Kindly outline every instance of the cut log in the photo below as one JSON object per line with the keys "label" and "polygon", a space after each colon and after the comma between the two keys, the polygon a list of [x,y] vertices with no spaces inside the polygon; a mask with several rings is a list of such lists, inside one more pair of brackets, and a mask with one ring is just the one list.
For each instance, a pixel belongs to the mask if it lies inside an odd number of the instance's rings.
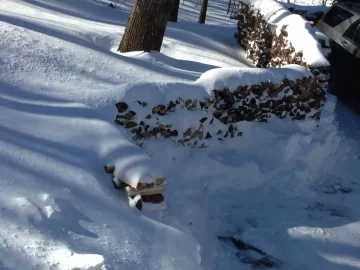
{"label": "cut log", "polygon": [[119,185],[120,185],[120,182],[123,182],[135,189],[142,189],[142,182],[146,187],[156,185],[160,185],[165,182],[166,179],[161,172],[159,174],[159,170],[150,165],[153,165],[151,164],[138,165],[140,173],[134,168],[129,169],[127,168],[123,168],[122,164],[118,167],[113,161],[104,166],[105,173],[113,173],[113,181]]}
{"label": "cut log", "polygon": [[140,191],[146,189],[153,188],[155,185],[155,183],[138,183],[136,190]]}
{"label": "cut log", "polygon": [[155,185],[160,185],[164,183],[166,179],[167,178],[163,177],[161,178],[157,178],[155,181]]}
{"label": "cut log", "polygon": [[109,165],[105,165],[104,168],[105,172],[108,173],[114,173],[115,167],[116,166]]}
{"label": "cut log", "polygon": [[128,196],[129,202],[130,207],[135,208],[136,208],[141,211],[161,211],[166,210],[167,207],[162,194],[154,194],[156,195],[142,196],[138,195],[134,196]]}
{"label": "cut log", "polygon": [[[132,185],[130,181],[128,181],[121,179],[116,179],[115,176],[113,180],[118,186],[122,186],[121,185],[132,187],[131,188],[138,191],[147,189],[158,186],[162,186],[165,182],[165,178],[161,178],[160,180],[156,179],[155,182],[151,183],[138,183],[137,186]],[[122,181],[122,185],[121,183]],[[166,185],[167,187],[167,184]]]}
{"label": "cut log", "polygon": [[135,208],[135,207],[139,210],[141,211],[142,209],[142,200],[140,195],[136,195],[138,196],[128,196],[129,204],[130,207]]}
{"label": "cut log", "polygon": [[140,190],[127,186],[125,189],[126,194],[129,196],[134,196],[139,194],[142,195],[152,195],[162,193],[167,187],[168,185],[165,181],[163,184],[159,185],[155,185],[152,187],[145,188]]}
{"label": "cut log", "polygon": [[165,201],[163,201],[163,202],[155,204],[153,203],[148,203],[142,202],[142,211],[163,211],[167,209],[167,207]]}
{"label": "cut log", "polygon": [[160,203],[164,201],[164,196],[161,194],[155,194],[153,195],[147,195],[141,196],[143,202],[146,203],[151,203],[156,204]]}

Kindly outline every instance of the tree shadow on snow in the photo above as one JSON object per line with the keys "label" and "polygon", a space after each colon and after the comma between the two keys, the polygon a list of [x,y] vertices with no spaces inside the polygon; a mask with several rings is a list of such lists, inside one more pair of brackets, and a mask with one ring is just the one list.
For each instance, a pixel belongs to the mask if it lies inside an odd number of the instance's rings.
{"label": "tree shadow on snow", "polygon": [[3,270],[25,269],[35,269],[37,268],[30,259],[25,258],[22,253],[15,249],[10,246],[5,245],[7,246],[1,247],[0,248],[0,269]]}
{"label": "tree shadow on snow", "polygon": [[[97,140],[93,141],[94,147],[79,147],[66,137],[51,135],[58,135],[55,128],[57,124],[55,116],[60,118],[64,124],[68,118],[70,123],[74,119],[105,121],[98,115],[96,111],[84,106],[73,108],[65,105],[72,104],[64,100],[31,93],[6,83],[0,83],[0,88],[2,92],[0,96],[0,111],[8,113],[0,115],[0,140],[7,150],[0,153],[0,170],[11,173],[10,177],[3,179],[1,184],[5,187],[11,187],[10,199],[17,197],[26,199],[33,210],[26,212],[19,210],[27,219],[25,220],[17,216],[17,212],[6,208],[0,209],[2,220],[17,224],[21,227],[30,227],[45,235],[47,239],[53,239],[68,246],[71,250],[78,253],[103,254],[106,259],[114,254],[104,254],[102,248],[91,240],[84,246],[78,243],[89,238],[97,239],[99,235],[79,222],[84,222],[98,226],[104,223],[116,223],[121,221],[121,225],[129,228],[124,232],[113,235],[120,244],[124,241],[124,234],[131,233],[137,235],[142,231],[138,219],[140,212],[129,207],[126,195],[113,188],[110,177],[103,170],[106,160],[113,156],[124,155],[129,159],[128,166],[136,166],[140,159],[136,159],[136,153],[142,153],[141,149],[131,144],[117,145],[116,149],[109,151],[106,156],[100,155],[97,149],[102,142]],[[99,137],[105,139],[121,140],[122,133],[113,133],[114,138]],[[51,199],[41,199],[41,194],[49,194]],[[113,220],[101,220],[101,214],[105,217],[112,216]],[[18,151],[8,151],[6,145],[11,149],[18,149]],[[42,123],[54,119],[54,123],[50,122]],[[18,155],[25,155],[24,159]],[[30,213],[37,213],[33,217]],[[46,124],[48,129],[43,129]],[[139,152],[134,151],[134,146]],[[97,129],[95,132],[102,133]],[[58,165],[61,169],[56,170]],[[98,215],[97,220],[93,219]],[[36,132],[37,127],[40,132]]]}
{"label": "tree shadow on snow", "polygon": [[[244,51],[237,42],[234,36],[236,30],[236,26],[226,26],[226,27],[215,25],[197,24],[184,22],[179,24],[173,23],[169,24],[166,30],[165,37],[184,44],[188,47],[193,47],[196,49],[202,49],[208,51],[212,51],[217,54],[221,53],[222,54],[230,59],[237,61],[239,66],[253,67],[250,61],[245,58],[243,53]],[[192,32],[187,31],[185,26],[192,29]],[[218,33],[214,37],[214,32]],[[223,62],[227,61],[224,58]],[[232,63],[228,64],[232,66]]]}
{"label": "tree shadow on snow", "polygon": [[[65,32],[51,28],[46,27],[40,24],[23,19],[16,18],[4,15],[0,15],[0,20],[18,26],[22,27],[47,35],[67,41],[87,48],[106,55],[106,57],[110,57],[121,60],[123,62],[139,66],[154,73],[164,74],[168,76],[190,80],[192,81],[198,78],[200,74],[199,72],[203,72],[214,67],[216,67],[192,61],[185,61],[175,59],[170,59],[170,57],[162,57],[168,59],[166,64],[174,65],[169,69],[168,65],[159,65],[156,61],[152,62],[148,62],[138,59],[114,53],[110,51],[102,46],[89,41],[87,37],[80,38],[77,36],[70,35]],[[189,64],[186,70],[181,69],[187,64],[185,62]],[[109,82],[109,78],[103,78],[104,82]],[[93,74],[89,74],[89,76],[94,76]],[[180,68],[176,66],[180,64]]]}
{"label": "tree shadow on snow", "polygon": [[[125,26],[129,15],[129,10],[131,7],[131,3],[125,2],[122,6],[121,4],[121,9],[110,8],[107,3],[103,1],[93,0],[73,1],[75,0],[62,0],[60,6],[56,1],[28,0],[24,0],[29,4],[45,9],[55,12],[64,14],[70,16],[76,17],[82,19],[104,23],[109,24],[120,25]],[[68,8],[64,8],[65,5]]]}
{"label": "tree shadow on snow", "polygon": [[351,103],[351,101],[346,101],[338,100],[336,104],[335,112],[336,116],[336,120],[338,121],[339,131],[345,134],[349,138],[353,139],[353,140],[358,142],[360,139],[360,113],[359,104],[360,100],[356,99],[354,103]]}
{"label": "tree shadow on snow", "polygon": [[[219,214],[222,219],[222,226],[214,229],[218,231],[219,243],[215,252],[227,257],[235,264],[248,264],[254,268],[299,269],[306,269],[313,270],[322,269],[337,270],[342,269],[346,270],[357,269],[356,265],[360,258],[360,249],[357,245],[353,245],[342,241],[342,236],[333,237],[331,229],[357,222],[360,218],[360,213],[343,212],[340,216],[321,207],[308,207],[313,199],[301,198],[302,197],[289,198],[271,191],[265,193],[262,187],[243,191],[227,191],[223,189],[216,190],[217,201],[208,206],[213,217]],[[336,203],[331,207],[338,208],[341,201],[342,194],[320,194],[315,198],[325,201],[325,206],[335,199]],[[218,261],[219,267],[225,267],[222,263]],[[214,202],[214,198],[207,201]]]}
{"label": "tree shadow on snow", "polygon": [[81,225],[80,225],[79,221],[83,221],[91,223],[93,221],[78,210],[70,203],[62,199],[58,198],[54,198],[55,206],[60,210],[53,209],[54,212],[50,213],[46,217],[43,213],[42,209],[37,205],[38,210],[41,215],[40,221],[30,221],[36,224],[36,227],[42,230],[49,230],[51,227],[51,235],[56,239],[63,239],[69,237],[69,232],[75,234],[93,238],[98,238],[98,235],[86,229]]}

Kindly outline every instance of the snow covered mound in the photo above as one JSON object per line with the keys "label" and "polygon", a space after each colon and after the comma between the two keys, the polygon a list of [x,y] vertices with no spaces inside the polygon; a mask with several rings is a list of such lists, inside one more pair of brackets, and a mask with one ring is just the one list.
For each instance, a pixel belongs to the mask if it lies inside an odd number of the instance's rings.
{"label": "snow covered mound", "polygon": [[258,9],[263,16],[266,22],[275,26],[277,35],[281,34],[282,27],[285,26],[288,34],[287,38],[298,52],[302,52],[303,56],[302,60],[312,67],[320,67],[329,66],[329,63],[324,54],[322,47],[318,40],[319,38],[324,39],[324,36],[314,27],[307,21],[299,15],[291,13],[289,10],[280,3],[272,0],[247,0],[246,3],[250,5],[254,9]]}
{"label": "snow covered mound", "polygon": [[[227,138],[232,138],[243,135],[235,124],[241,121],[253,121],[266,122],[273,117],[284,118],[288,116],[293,120],[298,120],[308,118],[318,120],[320,116],[320,108],[325,102],[325,92],[310,71],[297,65],[292,65],[279,69],[221,68],[211,70],[203,74],[194,84],[182,84],[176,83],[165,85],[152,84],[136,86],[128,91],[129,96],[125,96],[123,100],[116,104],[118,113],[114,122],[130,130],[132,139],[140,145],[139,140],[162,137],[184,145],[199,148],[207,148],[211,139],[223,140]],[[191,89],[192,93],[188,96],[186,91]],[[137,97],[142,97],[140,101]]]}

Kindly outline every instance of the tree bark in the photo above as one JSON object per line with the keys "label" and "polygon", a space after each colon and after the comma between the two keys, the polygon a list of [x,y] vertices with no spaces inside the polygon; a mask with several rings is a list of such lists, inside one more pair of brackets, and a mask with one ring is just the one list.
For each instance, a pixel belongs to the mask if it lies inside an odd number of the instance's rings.
{"label": "tree bark", "polygon": [[148,52],[153,50],[160,51],[168,20],[171,7],[172,7],[173,0],[135,0],[132,9],[124,34],[119,46],[118,51],[122,52],[139,51],[144,51]]}
{"label": "tree bark", "polygon": [[178,13],[179,9],[180,0],[173,0],[173,2],[169,17],[169,21],[173,22],[177,22],[178,17]]}
{"label": "tree bark", "polygon": [[202,3],[200,12],[199,19],[198,23],[203,24],[205,23],[206,17],[207,8],[208,4],[208,0],[202,0]]}

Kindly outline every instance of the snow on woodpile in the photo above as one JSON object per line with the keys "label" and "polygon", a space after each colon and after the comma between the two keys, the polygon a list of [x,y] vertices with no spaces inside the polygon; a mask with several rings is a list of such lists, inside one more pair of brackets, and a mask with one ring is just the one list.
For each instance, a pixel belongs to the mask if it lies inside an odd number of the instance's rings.
{"label": "snow on woodpile", "polygon": [[[167,183],[164,174],[160,169],[145,152],[128,141],[121,141],[122,151],[116,151],[112,150],[111,155],[107,158],[108,162],[104,167],[106,173],[112,174],[112,180],[113,184],[116,189],[123,189],[125,193],[128,197],[130,206],[135,207],[142,210],[145,205],[149,205],[151,209],[149,207],[145,207],[150,210],[165,210],[166,207],[162,193],[167,187]],[[119,103],[117,106],[118,110],[123,112],[127,110],[127,107],[123,107],[124,103]],[[131,111],[126,114],[132,115],[132,111]]]}
{"label": "snow on woodpile", "polygon": [[318,79],[322,81],[327,80],[329,75],[329,63],[325,55],[327,50],[322,47],[326,42],[322,34],[318,32],[314,26],[299,15],[292,13],[281,4],[275,1],[269,0],[265,1],[261,0],[250,0],[243,4],[240,10],[240,19],[238,23],[238,32],[235,36],[240,44],[246,51],[248,58],[252,59],[255,64],[260,67],[278,67],[289,64],[296,64],[304,66],[311,70]]}
{"label": "snow on woodpile", "polygon": [[207,148],[213,141],[218,142],[242,136],[242,132],[235,124],[241,121],[247,121],[268,122],[272,117],[283,118],[289,118],[293,120],[310,119],[318,120],[320,116],[320,108],[325,102],[325,92],[310,71],[298,65],[290,65],[279,69],[275,68],[264,69],[254,68],[220,68],[211,70],[203,74],[196,82],[191,84],[175,83],[165,85],[151,84],[134,86],[117,105],[118,113],[114,122],[130,131],[130,136],[139,146],[143,147],[143,141],[147,139],[165,138],[180,144],[194,148]]}
{"label": "snow on woodpile", "polygon": [[154,183],[160,183],[164,182],[164,176],[158,169],[154,169],[154,166],[151,160],[146,154],[139,151],[137,156],[135,162],[131,161],[126,155],[122,155],[113,160],[106,165],[106,172],[113,174],[115,184],[121,184],[117,181],[120,179],[125,182],[130,186],[136,188],[139,183],[145,183],[149,184]]}
{"label": "snow on woodpile", "polygon": [[311,23],[302,18],[301,15],[293,14],[278,2],[271,0],[250,0],[250,3],[254,8],[259,10],[264,15],[264,19],[269,23],[277,25],[277,34],[279,34],[282,26],[287,25],[288,38],[297,51],[302,51],[304,55],[304,61],[308,63],[311,66],[328,66],[329,62],[323,54],[321,46],[317,39],[317,29],[312,26]]}
{"label": "snow on woodpile", "polygon": [[319,19],[323,16],[328,9],[329,7],[321,5],[315,6],[304,6],[291,3],[282,3],[282,5],[288,9],[292,13],[300,15],[307,20],[313,22],[315,25]]}
{"label": "snow on woodpile", "polygon": [[303,59],[303,53],[297,51],[288,39],[288,33],[286,30],[286,26],[282,26],[279,35],[276,35],[274,30],[271,25],[264,20],[264,14],[263,16],[259,10],[252,9],[249,5],[242,5],[240,12],[240,18],[238,24],[238,33],[234,36],[237,38],[238,42],[246,51],[247,58],[251,59],[257,67],[280,67],[289,64],[297,64],[309,68],[309,66]]}

